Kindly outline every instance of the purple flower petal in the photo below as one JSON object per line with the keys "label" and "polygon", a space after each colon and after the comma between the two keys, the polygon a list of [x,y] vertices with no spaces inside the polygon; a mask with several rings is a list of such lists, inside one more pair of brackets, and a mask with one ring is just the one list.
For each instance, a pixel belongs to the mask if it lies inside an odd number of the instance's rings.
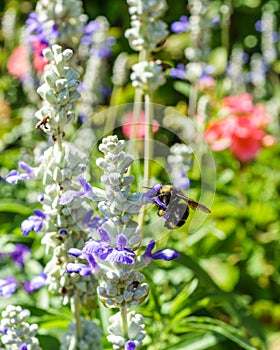
{"label": "purple flower petal", "polygon": [[11,184],[17,184],[18,180],[20,180],[20,173],[16,170],[12,170],[7,174],[6,178],[6,182],[10,183]]}
{"label": "purple flower petal", "polygon": [[68,254],[74,256],[74,257],[78,257],[82,255],[82,251],[79,249],[75,248],[71,248],[68,250]]}
{"label": "purple flower petal", "polygon": [[37,201],[42,203],[44,200],[44,194],[39,194],[37,197]]}
{"label": "purple flower petal", "polygon": [[0,279],[0,296],[6,298],[11,296],[17,289],[18,285],[17,281],[13,276],[2,279]]}
{"label": "purple flower petal", "polygon": [[180,33],[187,32],[189,29],[189,21],[187,16],[181,16],[179,21],[175,21],[171,26],[171,31],[175,33]]}
{"label": "purple flower petal", "polygon": [[158,197],[154,197],[153,200],[154,203],[158,205],[163,209],[165,209],[163,210],[167,209],[167,207]]}
{"label": "purple flower petal", "polygon": [[82,185],[83,189],[83,190],[78,191],[72,190],[67,191],[63,193],[58,202],[61,205],[65,205],[71,202],[74,198],[79,197],[84,197],[90,199],[94,198],[93,197],[93,193],[92,188],[88,182],[82,177],[84,176],[79,176],[78,179],[79,183]]}
{"label": "purple flower petal", "polygon": [[108,255],[105,260],[108,261],[113,262],[117,262],[121,264],[131,265],[135,263],[133,255],[135,254],[133,252],[128,250],[124,250],[112,249],[111,253],[109,254]]}
{"label": "purple flower petal", "polygon": [[94,228],[96,229],[100,227],[106,220],[107,222],[107,218],[101,218],[100,216],[96,216],[92,217],[93,213],[93,210],[90,210],[85,216],[84,220],[83,221],[83,225],[90,228]]}
{"label": "purple flower petal", "polygon": [[160,250],[153,254],[152,255],[152,259],[157,260],[155,259],[160,259],[168,261],[175,259],[180,257],[180,254],[174,250],[172,249],[163,249],[165,250]]}
{"label": "purple flower petal", "polygon": [[156,197],[158,192],[162,187],[162,185],[160,184],[156,184],[145,193],[142,196],[142,200],[143,204],[152,203],[154,202],[154,198]]}
{"label": "purple flower petal", "polygon": [[13,184],[18,184],[16,183],[20,180],[24,180],[32,178],[35,178],[36,176],[34,172],[34,168],[30,167],[29,165],[24,162],[19,162],[18,164],[20,168],[24,170],[26,172],[24,173],[20,173],[16,170],[15,169],[10,171],[7,175],[6,178],[6,182]]}
{"label": "purple flower petal", "polygon": [[0,322],[0,334],[7,334],[7,330]]}
{"label": "purple flower petal", "polygon": [[21,160],[18,164],[20,168],[26,172],[28,174],[32,174],[33,176],[34,172],[34,168],[30,167],[29,165],[22,161]]}
{"label": "purple flower petal", "polygon": [[85,254],[92,255],[96,255],[103,259],[105,259],[109,253],[109,245],[106,243],[99,241],[94,240],[90,240],[86,242],[84,247],[81,251]]}
{"label": "purple flower petal", "polygon": [[160,259],[164,260],[169,261],[176,258],[179,258],[180,254],[174,250],[172,249],[168,249],[160,250],[154,253],[152,253],[152,249],[153,250],[155,246],[155,242],[153,239],[148,245],[144,254],[143,253],[143,258],[149,260],[155,260]]}
{"label": "purple flower petal", "polygon": [[46,285],[46,281],[47,275],[42,272],[39,276],[36,276],[29,281],[27,281],[23,283],[23,286],[26,292],[31,293],[32,293],[37,290],[41,288]]}
{"label": "purple flower petal", "polygon": [[125,345],[125,350],[135,350],[136,348],[136,343],[134,341],[130,340],[126,342]]}
{"label": "purple flower petal", "polygon": [[18,264],[22,266],[24,265],[24,261],[26,257],[30,252],[30,248],[23,244],[17,243],[16,245],[16,249],[8,254],[13,261]]}
{"label": "purple flower petal", "polygon": [[22,234],[25,236],[29,234],[32,230],[36,232],[40,231],[42,229],[43,223],[46,218],[46,216],[42,211],[38,210],[34,210],[34,214],[36,214],[31,216],[30,217],[22,222],[21,227]]}
{"label": "purple flower petal", "polygon": [[46,217],[45,213],[38,209],[35,209],[34,212],[35,215],[43,219],[46,219]]}
{"label": "purple flower petal", "polygon": [[98,22],[98,21],[93,20],[91,21],[85,26],[84,25],[83,32],[86,34],[90,34],[90,35],[97,31],[98,29],[99,31],[100,25]]}
{"label": "purple flower petal", "polygon": [[263,21],[262,20],[258,20],[255,24],[255,28],[258,32],[262,32],[263,30]]}
{"label": "purple flower petal", "polygon": [[181,64],[178,64],[176,68],[171,68],[169,72],[170,76],[170,77],[179,79],[184,80],[186,79],[186,66],[184,64],[180,63]]}
{"label": "purple flower petal", "polygon": [[123,234],[119,234],[121,235],[118,235],[117,240],[117,249],[120,250],[124,250],[127,242],[126,238]]}
{"label": "purple flower petal", "polygon": [[58,201],[58,204],[62,205],[66,205],[71,202],[74,198],[78,197],[82,197],[84,194],[84,192],[82,191],[78,191],[70,190],[65,192],[64,192],[61,196]]}
{"label": "purple flower petal", "polygon": [[85,267],[81,267],[80,272],[79,272],[81,276],[86,276],[90,275],[93,271],[92,267],[88,265],[83,266]]}
{"label": "purple flower petal", "polygon": [[19,350],[28,350],[28,348],[26,344],[21,344],[19,348]]}
{"label": "purple flower petal", "polygon": [[98,268],[98,264],[97,263],[92,255],[88,255],[87,258],[88,261],[92,269],[94,269]]}
{"label": "purple flower petal", "polygon": [[91,185],[82,177],[84,176],[79,176],[78,179],[79,183],[83,186],[84,190],[84,194],[83,196],[87,198],[92,199],[93,197],[93,191]]}
{"label": "purple flower petal", "polygon": [[155,241],[153,240],[151,240],[146,249],[145,253],[143,255],[144,258],[150,258],[151,260],[152,256],[152,250],[154,249],[155,245]]}
{"label": "purple flower petal", "polygon": [[107,230],[106,231],[103,227],[99,227],[98,229],[98,233],[100,237],[101,241],[102,241],[106,243],[110,244],[110,238],[108,233]]}
{"label": "purple flower petal", "polygon": [[82,276],[86,276],[90,275],[92,271],[92,267],[86,264],[80,263],[68,263],[66,269],[68,273],[78,273]]}
{"label": "purple flower petal", "polygon": [[219,26],[221,23],[221,16],[219,14],[215,14],[212,18],[212,25],[215,27]]}

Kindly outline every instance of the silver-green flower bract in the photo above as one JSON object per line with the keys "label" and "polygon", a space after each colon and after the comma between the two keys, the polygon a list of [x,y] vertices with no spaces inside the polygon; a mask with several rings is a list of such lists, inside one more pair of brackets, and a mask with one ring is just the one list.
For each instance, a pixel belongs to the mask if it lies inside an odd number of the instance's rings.
{"label": "silver-green flower bract", "polygon": [[161,66],[152,61],[151,62],[143,61],[145,62],[140,62],[132,66],[133,71],[131,75],[132,85],[136,88],[140,88],[143,92],[150,91],[152,92],[165,83],[165,77]]}
{"label": "silver-green flower bract", "polygon": [[116,240],[117,235],[123,233],[127,240],[127,248],[132,249],[138,246],[141,239],[140,235],[141,231],[136,222],[132,220],[132,216],[139,213],[142,206],[141,195],[140,193],[129,193],[131,184],[135,177],[126,174],[129,167],[133,161],[133,157],[124,153],[125,142],[122,140],[118,140],[117,136],[109,136],[103,140],[99,147],[100,151],[104,154],[104,158],[98,158],[96,162],[97,166],[103,170],[103,174],[101,177],[101,182],[105,191],[106,200],[99,202],[98,206],[100,211],[110,219],[104,224],[104,228],[107,229],[111,239]]}
{"label": "silver-green flower bract", "polygon": [[87,15],[83,14],[83,6],[82,1],[78,0],[69,0],[65,1],[51,0],[38,0],[36,7],[36,11],[39,20],[43,25],[44,30],[46,31],[51,28],[55,25],[59,32],[59,36],[58,41],[54,42],[50,42],[50,44],[58,44],[69,47],[73,48],[77,47],[80,41],[82,34],[82,26],[86,23],[87,19]]}
{"label": "silver-green flower bract", "polygon": [[126,30],[125,35],[128,40],[130,45],[134,50],[138,51],[145,50],[152,51],[158,48],[159,44],[163,43],[168,34],[167,27],[166,23],[165,23],[159,19],[165,11],[167,7],[165,0],[128,0],[129,10],[131,17],[131,28]]}
{"label": "silver-green flower bract", "polygon": [[64,135],[64,128],[66,124],[74,120],[75,116],[74,111],[75,104],[80,97],[80,94],[77,90],[79,83],[78,79],[79,75],[77,71],[72,68],[69,62],[73,54],[73,51],[69,49],[63,50],[61,46],[57,45],[53,45],[52,48],[46,48],[43,52],[44,55],[50,63],[45,69],[44,78],[44,83],[39,87],[37,91],[43,100],[43,106],[36,112],[35,116],[40,120],[37,125],[45,132],[52,135],[53,140]]}
{"label": "silver-green flower bract", "polygon": [[128,0],[129,10],[131,17],[131,28],[125,31],[125,35],[128,40],[131,47],[135,50],[146,54],[145,60],[140,62],[132,67],[133,72],[131,75],[132,85],[137,88],[141,89],[145,93],[154,91],[166,81],[163,72],[162,67],[154,62],[149,62],[149,56],[151,52],[159,49],[161,45],[165,40],[168,34],[166,23],[159,19],[165,11],[167,7],[165,0],[156,1],[154,0]]}
{"label": "silver-green flower bract", "polygon": [[209,56],[210,52],[211,52],[210,47],[211,32],[210,30],[212,26],[212,20],[209,14],[210,4],[209,0],[188,0],[191,15],[189,19],[190,36],[191,44],[185,51],[185,54],[188,59],[193,62],[198,62],[202,61],[205,62]]}
{"label": "silver-green flower bract", "polygon": [[49,219],[45,221],[43,229],[46,232],[41,242],[47,246],[47,252],[53,255],[51,259],[47,264],[45,268],[45,272],[48,276],[47,283],[51,291],[57,293],[62,294],[65,303],[68,302],[70,296],[77,291],[85,298],[89,291],[94,291],[94,287],[91,279],[79,279],[77,275],[70,276],[66,271],[66,266],[69,261],[68,250],[73,247],[82,247],[87,237],[87,232],[83,227],[82,223],[87,214],[91,209],[90,205],[81,197],[77,197],[65,205],[59,205],[60,196],[67,191],[73,191],[79,189],[80,185],[77,179],[86,170],[87,161],[87,157],[70,144],[63,142],[61,151],[56,143],[44,153],[41,164],[38,171],[38,176],[42,178],[45,191],[43,203],[43,210]]}
{"label": "silver-green flower bract", "polygon": [[104,16],[98,16],[95,21],[96,30],[91,35],[92,45],[81,45],[79,49],[79,56],[82,58],[88,58],[85,66],[83,78],[83,87],[81,93],[81,100],[77,107],[78,113],[89,117],[93,112],[96,106],[104,104],[106,97],[104,93],[104,90],[106,83],[108,67],[108,57],[102,53],[106,48],[109,49],[109,28],[110,26],[108,21]]}
{"label": "silver-green flower bract", "polygon": [[1,338],[1,340],[7,350],[18,350],[21,346],[26,345],[27,350],[40,350],[39,342],[36,335],[38,329],[38,325],[34,324],[30,325],[27,320],[30,316],[30,312],[26,309],[22,309],[20,306],[8,305],[2,313],[1,326],[5,329],[6,333]]}
{"label": "silver-green flower bract", "polygon": [[[104,154],[104,158],[97,159],[97,164],[103,171],[101,178],[101,182],[103,186],[106,200],[99,202],[99,209],[108,219],[102,226],[109,238],[115,254],[114,256],[107,255],[107,258],[100,265],[100,269],[104,265],[105,269],[103,273],[103,278],[97,289],[97,293],[100,300],[106,307],[113,308],[120,308],[122,315],[122,322],[119,313],[109,320],[112,322],[109,332],[112,334],[107,338],[113,345],[114,349],[120,349],[128,341],[137,341],[137,346],[140,345],[144,337],[142,317],[137,318],[138,328],[133,327],[135,323],[131,313],[127,314],[127,308],[143,303],[149,292],[149,286],[145,283],[143,283],[144,277],[137,269],[136,256],[134,252],[139,246],[141,242],[141,230],[137,223],[133,220],[133,216],[138,214],[143,204],[142,199],[142,194],[138,193],[130,193],[131,184],[134,178],[130,175],[126,174],[129,167],[133,161],[134,158],[124,152],[125,142],[122,140],[118,140],[117,136],[110,136],[103,139],[99,147],[100,151]],[[122,324],[120,327],[116,327],[116,323],[127,323],[128,331],[127,335],[125,330],[126,326]],[[134,329],[134,333],[130,335],[129,329]],[[122,259],[116,258],[122,254],[124,255]]]}
{"label": "silver-green flower bract", "polygon": [[277,58],[277,50],[275,42],[276,42],[275,37],[275,33],[277,33],[277,19],[275,15],[272,11],[264,11],[262,15],[261,24],[262,37],[261,40],[261,47],[263,55],[264,60],[269,64],[272,64]]}
{"label": "silver-green flower bract", "polygon": [[[102,346],[101,331],[99,327],[92,321],[82,318],[81,321],[83,333],[77,344],[77,348],[80,350],[102,350]],[[62,336],[60,350],[69,350],[71,343],[73,334],[75,333],[75,322],[71,322],[68,327],[67,332]]]}
{"label": "silver-green flower bract", "polygon": [[[129,326],[127,331],[127,335],[128,339],[132,340],[137,348],[141,346],[146,333],[144,329],[143,318],[140,314],[137,314],[133,311],[128,313],[127,317]],[[127,341],[126,337],[124,334],[121,319],[120,312],[110,318],[111,325],[109,326],[108,330],[110,334],[107,338],[113,345],[113,350],[120,350],[124,349],[124,347]]]}

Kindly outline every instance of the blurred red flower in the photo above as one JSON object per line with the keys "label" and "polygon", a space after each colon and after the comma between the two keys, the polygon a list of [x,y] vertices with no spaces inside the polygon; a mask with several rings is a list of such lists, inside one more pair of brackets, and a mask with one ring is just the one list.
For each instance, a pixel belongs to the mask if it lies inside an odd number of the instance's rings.
{"label": "blurred red flower", "polygon": [[[271,118],[267,112],[264,105],[260,104],[254,105],[250,94],[244,94],[239,96],[230,96],[225,98],[226,101],[225,105],[230,108],[230,115],[218,121],[212,121],[206,129],[205,134],[205,138],[209,143],[212,150],[219,151],[226,149],[230,149],[233,155],[239,160],[244,162],[249,161],[256,157],[259,151],[263,147],[268,147],[273,145],[275,141],[274,137],[268,134],[262,129],[270,122]],[[240,101],[240,105],[235,105],[236,101]]]}
{"label": "blurred red flower", "polygon": [[[131,112],[124,116],[123,122],[122,129],[123,134],[128,138],[131,138],[133,133],[133,113]],[[145,115],[144,111],[141,111],[139,118],[139,122],[135,124],[136,130],[136,137],[139,138],[144,138],[145,136]],[[153,133],[157,132],[159,129],[159,123],[155,120],[153,120],[152,125],[152,129]]]}
{"label": "blurred red flower", "polygon": [[31,45],[32,45],[33,61],[33,65],[36,71],[41,72],[45,71],[44,70],[45,65],[49,63],[48,62],[47,59],[43,56],[42,51],[49,46],[45,43],[40,42],[42,41],[36,40],[38,41],[33,41]]}

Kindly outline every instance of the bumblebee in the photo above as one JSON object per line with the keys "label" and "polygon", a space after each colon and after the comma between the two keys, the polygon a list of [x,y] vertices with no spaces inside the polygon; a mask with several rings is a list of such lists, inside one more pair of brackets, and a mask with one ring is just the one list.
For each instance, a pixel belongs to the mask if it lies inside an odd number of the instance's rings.
{"label": "bumblebee", "polygon": [[171,185],[157,185],[153,187],[156,194],[153,198],[153,202],[158,208],[158,216],[162,217],[166,220],[164,226],[169,229],[173,229],[178,228],[184,225],[189,215],[189,207],[194,210],[201,210],[206,213],[212,212],[205,206],[186,196],[185,195],[182,190]]}

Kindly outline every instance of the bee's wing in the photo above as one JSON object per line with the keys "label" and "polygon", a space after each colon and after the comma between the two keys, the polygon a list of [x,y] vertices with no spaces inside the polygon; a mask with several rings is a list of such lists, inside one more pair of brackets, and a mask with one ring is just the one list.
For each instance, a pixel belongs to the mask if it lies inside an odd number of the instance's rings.
{"label": "bee's wing", "polygon": [[212,211],[205,206],[190,198],[180,193],[177,193],[177,196],[181,199],[185,201],[193,210],[197,210],[197,209],[201,210],[206,213],[210,213]]}

